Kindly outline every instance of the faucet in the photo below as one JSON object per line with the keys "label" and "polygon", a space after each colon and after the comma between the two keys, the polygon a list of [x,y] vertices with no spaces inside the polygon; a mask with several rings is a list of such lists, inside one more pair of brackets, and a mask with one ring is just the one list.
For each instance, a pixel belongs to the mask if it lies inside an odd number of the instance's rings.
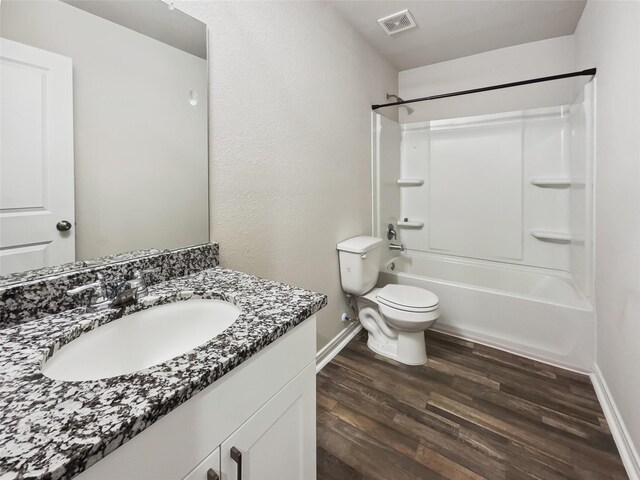
{"label": "faucet", "polygon": [[94,312],[104,310],[109,308],[112,306],[113,300],[109,298],[107,285],[102,274],[98,273],[96,281],[85,285],[76,287],[67,291],[67,294],[73,296],[88,290],[92,291],[88,304],[85,308],[85,312]]}
{"label": "faucet", "polygon": [[136,295],[137,299],[144,297],[148,295],[148,286],[144,278],[144,274],[156,273],[161,270],[158,268],[151,268],[144,270],[136,270],[133,275],[131,279],[126,281],[123,286],[123,290],[132,289],[136,289]]}
{"label": "faucet", "polygon": [[405,245],[403,244],[398,244],[390,243],[389,245],[389,249],[393,251],[400,251],[404,252],[405,250]]}
{"label": "faucet", "polygon": [[142,274],[158,272],[158,268],[142,270],[135,270],[132,278],[120,284],[116,290],[118,292],[113,298],[109,298],[109,289],[102,274],[98,273],[96,281],[91,283],[68,290],[66,294],[75,295],[88,290],[92,291],[88,304],[84,310],[89,313],[100,311],[110,308],[118,308],[127,306],[137,302],[138,299],[148,295],[148,287]]}
{"label": "faucet", "polygon": [[[387,228],[387,236],[388,240],[395,239],[397,239],[397,233],[395,230],[394,225],[390,223]],[[404,252],[405,248],[404,244],[399,244],[389,243],[389,249],[392,250],[396,250]]]}
{"label": "faucet", "polygon": [[393,224],[389,223],[387,229],[387,236],[388,240],[395,239],[397,239],[397,234],[394,228]]}

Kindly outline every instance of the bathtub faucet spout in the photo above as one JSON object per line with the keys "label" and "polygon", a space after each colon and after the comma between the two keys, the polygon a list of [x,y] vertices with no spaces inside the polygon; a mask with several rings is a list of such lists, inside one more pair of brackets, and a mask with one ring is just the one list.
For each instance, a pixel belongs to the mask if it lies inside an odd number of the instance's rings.
{"label": "bathtub faucet spout", "polygon": [[389,245],[389,249],[393,251],[399,251],[404,252],[405,250],[405,245],[403,244],[396,244],[390,243]]}

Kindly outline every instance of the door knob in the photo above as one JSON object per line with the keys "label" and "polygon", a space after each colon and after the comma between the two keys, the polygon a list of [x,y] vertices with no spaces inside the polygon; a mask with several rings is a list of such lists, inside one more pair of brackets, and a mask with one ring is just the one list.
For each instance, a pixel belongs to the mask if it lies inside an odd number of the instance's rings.
{"label": "door knob", "polygon": [[63,221],[59,221],[56,225],[56,229],[61,232],[70,230],[72,228],[72,224],[69,221],[65,220],[61,220]]}

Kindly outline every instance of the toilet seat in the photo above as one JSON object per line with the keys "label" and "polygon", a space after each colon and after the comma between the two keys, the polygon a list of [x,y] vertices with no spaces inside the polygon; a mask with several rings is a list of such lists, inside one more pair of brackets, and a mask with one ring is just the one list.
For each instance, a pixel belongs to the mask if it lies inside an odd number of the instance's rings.
{"label": "toilet seat", "polygon": [[379,303],[393,309],[406,312],[419,313],[424,313],[433,311],[438,308],[438,297],[430,291],[417,287],[405,285],[389,284],[377,292],[376,298]]}

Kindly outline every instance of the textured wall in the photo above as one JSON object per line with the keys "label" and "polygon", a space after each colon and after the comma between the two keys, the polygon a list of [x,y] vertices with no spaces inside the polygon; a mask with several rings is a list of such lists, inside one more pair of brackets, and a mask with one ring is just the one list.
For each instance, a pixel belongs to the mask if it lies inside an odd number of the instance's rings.
{"label": "textured wall", "polygon": [[577,67],[582,68],[597,67],[596,90],[596,243],[595,294],[597,318],[596,360],[637,450],[640,446],[640,334],[640,140],[638,128],[640,124],[640,2],[636,0],[627,2],[588,2],[575,34]]}
{"label": "textured wall", "polygon": [[[399,72],[399,94],[406,99],[476,88],[573,71],[573,36],[564,36],[495,50]],[[479,115],[570,103],[573,99],[573,81],[563,80],[445,99],[413,104],[414,113],[407,116],[405,108],[399,109],[402,123],[464,116]]]}
{"label": "textured wall", "polygon": [[185,1],[177,3],[178,8],[209,24],[210,77],[210,166],[211,238],[221,244],[221,265],[322,292],[329,296],[329,305],[318,315],[318,349],[344,328],[339,316],[347,310],[340,284],[336,242],[351,236],[371,233],[371,104],[384,101],[385,92],[397,91],[397,71],[373,50],[332,7],[322,2],[237,2]]}

